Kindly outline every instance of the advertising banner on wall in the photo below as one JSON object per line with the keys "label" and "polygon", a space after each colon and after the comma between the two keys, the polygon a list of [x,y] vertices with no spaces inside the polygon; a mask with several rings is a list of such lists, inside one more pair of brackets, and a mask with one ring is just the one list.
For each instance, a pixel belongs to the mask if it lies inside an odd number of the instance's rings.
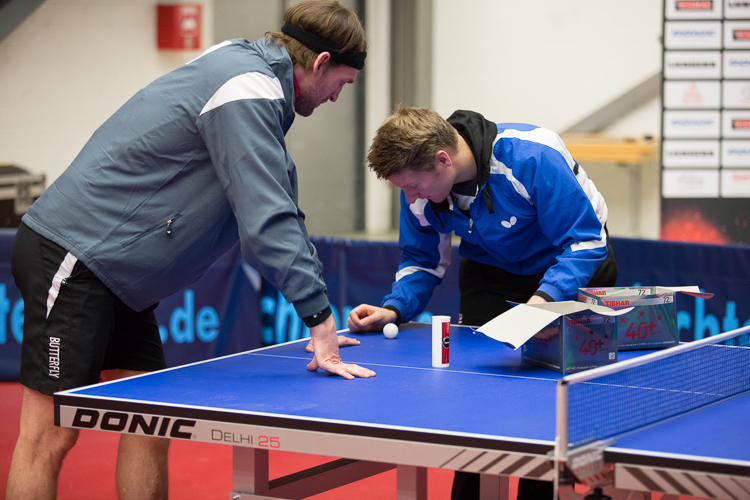
{"label": "advertising banner on wall", "polygon": [[750,132],[750,7],[748,2],[732,0],[664,0],[663,74],[661,237],[665,239],[718,243],[750,243]]}

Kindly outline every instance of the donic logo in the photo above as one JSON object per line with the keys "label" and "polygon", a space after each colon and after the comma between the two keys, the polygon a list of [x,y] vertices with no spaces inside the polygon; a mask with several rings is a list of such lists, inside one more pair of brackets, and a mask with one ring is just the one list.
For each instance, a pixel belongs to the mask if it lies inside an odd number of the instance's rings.
{"label": "donic logo", "polygon": [[101,411],[93,409],[77,408],[71,425],[76,428],[104,430],[123,433],[175,438],[180,439],[191,439],[193,435],[191,431],[196,425],[196,421],[187,419],[173,419],[169,417],[152,416],[130,413],[110,411]]}

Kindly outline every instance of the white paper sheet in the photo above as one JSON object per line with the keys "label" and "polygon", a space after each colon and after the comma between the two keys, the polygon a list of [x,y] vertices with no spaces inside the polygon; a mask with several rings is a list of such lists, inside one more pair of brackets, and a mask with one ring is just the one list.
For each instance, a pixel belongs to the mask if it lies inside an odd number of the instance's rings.
{"label": "white paper sheet", "polygon": [[633,309],[632,307],[616,310],[603,306],[574,301],[565,301],[534,304],[518,304],[510,310],[494,318],[476,330],[516,350],[551,322],[564,315],[589,310],[597,314],[615,316],[626,313]]}

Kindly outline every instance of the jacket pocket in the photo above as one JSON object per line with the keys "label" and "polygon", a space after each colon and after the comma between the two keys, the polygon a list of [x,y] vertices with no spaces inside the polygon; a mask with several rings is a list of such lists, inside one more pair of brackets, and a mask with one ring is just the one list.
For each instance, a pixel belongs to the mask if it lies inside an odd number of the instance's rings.
{"label": "jacket pocket", "polygon": [[163,230],[166,237],[171,237],[176,229],[175,223],[182,217],[181,214],[177,214],[150,228],[140,233],[121,242],[121,247],[126,248],[136,243],[146,236]]}

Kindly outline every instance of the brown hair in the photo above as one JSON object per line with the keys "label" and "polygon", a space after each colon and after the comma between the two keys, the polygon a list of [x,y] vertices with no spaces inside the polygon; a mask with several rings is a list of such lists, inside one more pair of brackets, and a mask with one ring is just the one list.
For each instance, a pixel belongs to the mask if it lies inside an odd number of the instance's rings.
{"label": "brown hair", "polygon": [[456,130],[436,112],[430,109],[409,107],[399,105],[394,114],[385,119],[378,129],[369,150],[366,163],[379,179],[386,179],[405,170],[418,172],[431,171],[434,167],[438,151],[446,149],[458,150],[458,136]]}
{"label": "brown hair", "polygon": [[[282,20],[340,46],[343,52],[351,50],[363,52],[367,47],[365,31],[357,15],[334,0],[305,0],[285,10]],[[306,69],[310,69],[318,54],[303,45],[292,37],[280,32],[267,32],[266,36],[286,48],[294,64],[300,64]]]}

